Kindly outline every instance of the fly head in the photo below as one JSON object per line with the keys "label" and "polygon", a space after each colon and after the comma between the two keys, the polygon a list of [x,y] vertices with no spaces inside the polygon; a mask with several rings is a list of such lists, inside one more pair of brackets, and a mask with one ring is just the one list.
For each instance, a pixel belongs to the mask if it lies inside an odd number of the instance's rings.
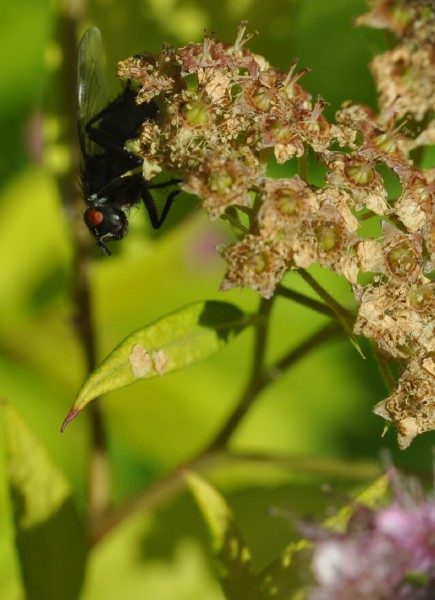
{"label": "fly head", "polygon": [[108,256],[112,255],[110,251],[107,247],[105,243],[115,240],[120,240],[126,235],[128,227],[128,220],[126,214],[121,208],[114,206],[100,205],[93,205],[85,211],[84,216],[85,223],[90,231],[94,236],[98,245],[104,252]]}

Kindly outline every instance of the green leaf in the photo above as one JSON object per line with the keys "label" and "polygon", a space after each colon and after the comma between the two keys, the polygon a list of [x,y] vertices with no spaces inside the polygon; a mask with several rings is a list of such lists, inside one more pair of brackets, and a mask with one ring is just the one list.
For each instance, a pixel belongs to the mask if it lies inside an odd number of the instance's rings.
{"label": "green leaf", "polygon": [[185,469],[183,475],[202,513],[212,537],[217,562],[219,578],[227,600],[239,600],[243,599],[256,600],[262,600],[258,587],[258,581],[251,569],[251,554],[238,530],[231,510],[222,496],[209,484],[198,475]]}
{"label": "green leaf", "polygon": [[364,506],[374,510],[378,509],[381,505],[386,503],[388,497],[390,484],[390,478],[387,474],[379,477],[369,486],[356,495],[352,503],[340,509],[336,514],[329,518],[324,523],[325,527],[336,532],[344,532],[356,506]]}
{"label": "green leaf", "polygon": [[83,524],[75,508],[69,484],[63,474],[52,464],[45,451],[12,407],[4,405],[8,459],[9,484],[13,508],[16,536],[16,542],[24,586],[26,591],[26,600],[76,600],[79,596],[83,580],[86,560],[87,546]]}
{"label": "green leaf", "polygon": [[232,304],[214,301],[206,301],[189,305],[135,332],[122,341],[90,375],[80,390],[72,408],[62,426],[62,432],[68,423],[91,401],[102,394],[127,386],[139,380],[166,374],[189,366],[207,357],[229,342],[231,338],[252,322],[251,318]]}
{"label": "green leaf", "polygon": [[300,600],[305,597],[301,588],[300,579],[301,573],[306,572],[307,568],[307,563],[301,567],[300,553],[312,547],[312,543],[307,540],[301,538],[299,541],[289,544],[276,560],[272,561],[262,572],[259,576],[260,586],[262,594],[262,598],[269,600]]}

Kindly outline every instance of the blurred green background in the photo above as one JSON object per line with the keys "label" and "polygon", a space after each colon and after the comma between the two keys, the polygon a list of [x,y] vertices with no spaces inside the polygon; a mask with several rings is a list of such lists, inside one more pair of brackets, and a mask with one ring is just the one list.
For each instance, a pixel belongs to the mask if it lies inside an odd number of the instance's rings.
{"label": "blurred green background", "polygon": [[[330,118],[345,99],[375,105],[375,91],[367,66],[370,56],[382,46],[379,34],[352,27],[352,18],[366,10],[360,0],[337,0],[329,4],[321,0],[202,0],[91,0],[86,7],[72,1],[22,0],[19,9],[12,3],[4,5],[0,33],[2,84],[0,99],[0,396],[16,407],[72,483],[78,508],[84,512],[90,425],[86,409],[61,436],[58,430],[86,374],[83,353],[72,326],[71,278],[73,252],[71,226],[61,204],[58,181],[66,176],[76,149],[65,141],[76,126],[65,115],[75,96],[66,98],[64,91],[74,85],[69,57],[74,56],[76,40],[88,25],[100,27],[106,45],[109,81],[115,94],[118,84],[111,74],[117,61],[145,49],[156,53],[165,41],[177,46],[202,39],[204,29],[217,32],[220,39],[234,41],[238,23],[247,18],[250,29],[260,32],[248,46],[285,71],[295,57],[313,69],[299,82],[315,97],[320,94],[329,104],[326,114]],[[432,435],[418,438],[406,453],[399,454],[392,431],[381,440],[382,422],[370,409],[387,394],[370,355],[364,362],[346,340],[323,348],[301,362],[261,396],[236,435],[233,446],[240,451],[296,455],[337,464],[341,462],[376,461],[382,448],[389,448],[395,464],[420,473],[430,472]],[[191,200],[186,215],[180,200],[161,232],[151,236],[141,209],[133,215],[131,232],[111,259],[96,256],[92,271],[93,306],[99,358],[104,357],[126,334],[188,303],[211,298],[231,301],[245,309],[255,309],[259,300],[251,290],[218,292],[225,267],[213,247],[230,235],[224,225],[210,222]],[[106,397],[103,402],[113,466],[114,499],[117,503],[182,463],[209,441],[236,402],[248,376],[253,332],[245,332],[225,350],[189,370],[139,384]],[[137,599],[158,600],[217,600],[223,597],[212,572],[205,529],[190,497],[184,495],[151,513],[139,513],[110,534],[96,549],[88,569],[83,600]],[[255,564],[261,568],[294,536],[290,522],[270,516],[270,508],[280,506],[300,515],[320,513],[335,500],[321,496],[319,482],[350,490],[356,485],[321,473],[316,477],[295,469],[243,462],[214,473],[212,479],[226,495],[253,550]],[[0,598],[7,600],[22,599],[5,474],[4,440],[0,436],[0,530],[7,533],[0,537]],[[321,324],[322,317],[280,298],[276,303],[270,346],[271,359],[303,340]],[[328,272],[314,270],[315,275],[343,303],[351,299],[347,285]],[[80,9],[83,13],[77,37],[65,42],[67,14]],[[300,291],[311,293],[294,273],[284,283]]]}

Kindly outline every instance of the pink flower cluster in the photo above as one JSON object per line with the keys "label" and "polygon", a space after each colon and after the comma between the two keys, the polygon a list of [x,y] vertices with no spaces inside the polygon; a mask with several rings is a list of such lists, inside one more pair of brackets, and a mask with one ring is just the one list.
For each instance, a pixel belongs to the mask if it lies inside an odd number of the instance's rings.
{"label": "pink flower cluster", "polygon": [[433,500],[423,499],[418,502],[403,502],[396,500],[388,506],[376,512],[364,507],[358,507],[349,522],[346,532],[341,534],[323,531],[315,543],[312,566],[318,586],[309,594],[309,600],[428,600],[435,597],[435,504]]}

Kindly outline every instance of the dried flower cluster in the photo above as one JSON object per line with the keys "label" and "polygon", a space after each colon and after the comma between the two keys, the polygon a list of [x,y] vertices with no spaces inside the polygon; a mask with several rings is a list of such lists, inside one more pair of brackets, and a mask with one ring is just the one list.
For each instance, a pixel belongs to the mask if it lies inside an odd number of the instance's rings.
{"label": "dried flower cluster", "polygon": [[435,111],[434,78],[435,18],[435,6],[433,0],[377,0],[373,4],[371,11],[357,19],[357,24],[391,31],[399,41],[395,48],[378,56],[372,61],[371,68],[377,85],[381,115],[393,115],[397,118],[410,114],[419,121],[425,119],[431,111]]}
{"label": "dried flower cluster", "polygon": [[410,153],[435,142],[435,3],[431,0],[376,0],[371,11],[357,20],[358,24],[387,29],[397,37],[397,47],[372,60],[371,67],[379,94],[379,113],[377,121],[394,127],[400,118],[406,117],[420,124],[417,135],[395,135],[390,139],[393,143],[383,161],[399,178],[402,191],[398,198],[389,202],[390,209],[382,213],[397,225],[397,229],[385,223],[381,240],[365,240],[356,251],[364,255],[363,269],[377,274],[377,280],[370,286],[354,288],[360,304],[355,331],[376,341],[388,358],[400,360],[401,374],[397,387],[390,396],[375,407],[375,413],[395,423],[398,429],[398,440],[401,448],[406,448],[418,434],[435,429],[435,342],[434,319],[435,310],[434,286],[426,276],[434,267],[433,259],[435,248],[434,221],[435,169],[422,170],[409,159]]}
{"label": "dried flower cluster", "polygon": [[[435,169],[426,171],[413,164],[409,154],[434,141],[435,121],[428,123],[435,96],[434,13],[427,10],[428,2],[421,0],[403,2],[382,0],[359,22],[390,28],[399,38],[398,48],[373,60],[372,68],[380,93],[379,115],[364,106],[348,104],[336,114],[336,124],[329,124],[323,114],[323,101],[314,101],[298,82],[303,72],[295,73],[296,62],[286,74],[273,68],[261,57],[246,50],[246,24],[241,24],[235,44],[225,44],[207,35],[202,43],[191,44],[181,49],[164,48],[158,56],[139,55],[118,64],[118,77],[139,83],[138,102],[154,100],[159,104],[159,117],[144,123],[139,140],[132,141],[130,149],[143,158],[143,175],[148,180],[165,168],[183,180],[183,189],[200,197],[211,218],[223,217],[232,223],[240,240],[220,250],[228,265],[222,289],[247,285],[269,299],[287,271],[318,263],[345,277],[352,287],[359,306],[353,333],[372,338],[389,360],[401,360],[403,374],[394,393],[375,408],[375,412],[398,425],[400,447],[405,448],[417,434],[435,428],[433,300],[433,288],[427,276],[433,265],[433,208],[435,193]],[[304,160],[309,153],[327,168],[326,184],[318,188],[297,176],[275,180],[267,176],[267,164],[271,155],[281,164],[294,159]],[[383,218],[380,238],[364,239],[359,232],[361,219]],[[401,194],[390,201],[378,166],[393,172],[401,184]],[[403,116],[407,115],[421,122],[418,135],[404,134]],[[362,286],[360,273],[372,273],[370,282]]]}
{"label": "dried flower cluster", "polygon": [[312,566],[318,585],[309,596],[310,600],[380,599],[385,600],[422,600],[433,598],[435,587],[435,503],[433,498],[426,498],[416,483],[402,481],[391,504],[377,511],[361,506],[356,507],[344,533],[336,533],[329,530],[311,527],[308,536],[315,542]]}

